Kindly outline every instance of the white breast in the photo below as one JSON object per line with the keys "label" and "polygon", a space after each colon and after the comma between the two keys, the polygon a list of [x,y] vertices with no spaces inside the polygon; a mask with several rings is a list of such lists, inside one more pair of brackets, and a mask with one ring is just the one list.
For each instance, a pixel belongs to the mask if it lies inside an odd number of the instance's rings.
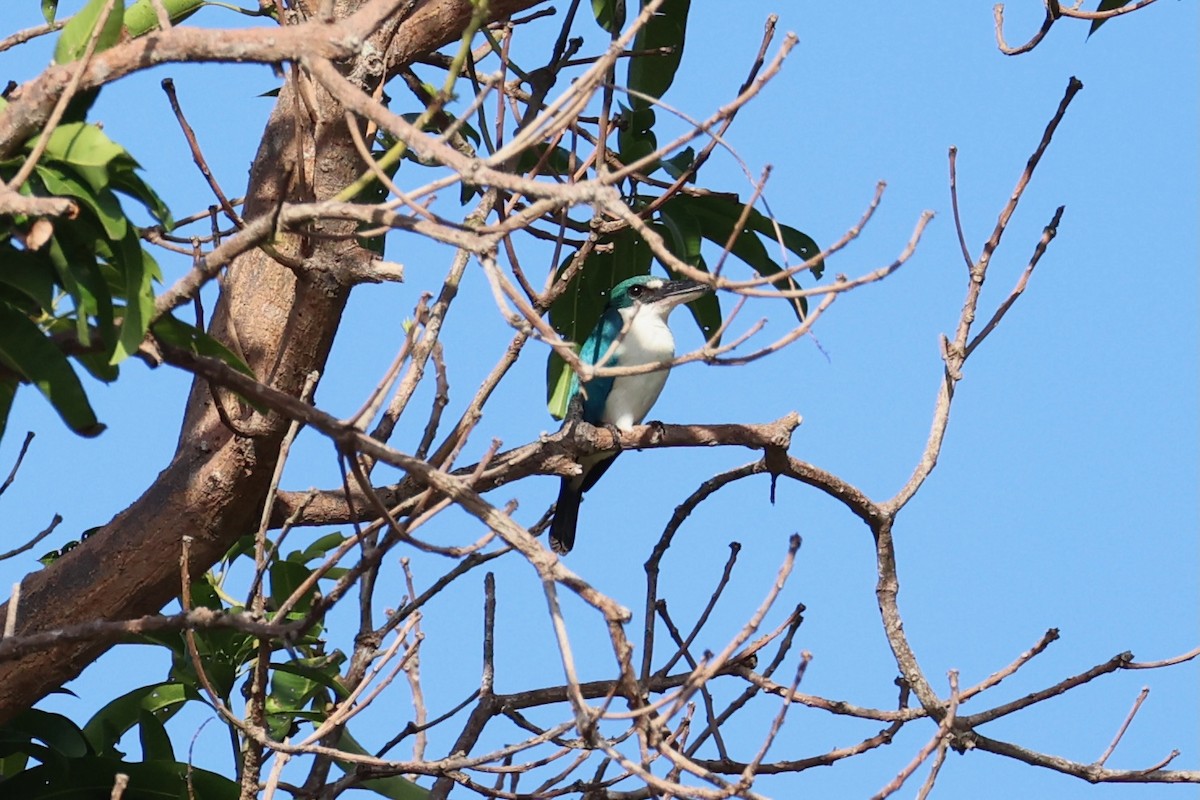
{"label": "white breast", "polygon": [[[621,310],[624,319],[632,314],[632,323],[626,322],[628,330],[616,354],[614,366],[628,366],[668,361],[674,358],[674,339],[665,319],[651,309],[642,306],[635,312],[635,308]],[[642,422],[659,396],[669,373],[666,369],[650,373],[617,377],[607,399],[602,420],[621,429],[627,429]]]}

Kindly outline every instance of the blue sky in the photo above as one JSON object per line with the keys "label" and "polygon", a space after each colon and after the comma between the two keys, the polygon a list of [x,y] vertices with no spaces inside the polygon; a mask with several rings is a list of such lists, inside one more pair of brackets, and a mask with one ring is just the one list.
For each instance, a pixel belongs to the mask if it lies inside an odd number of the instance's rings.
{"label": "blue sky", "polygon": [[[652,416],[668,422],[768,421],[795,409],[805,417],[790,451],[884,500],[907,480],[925,443],[941,374],[937,335],[953,330],[967,285],[947,193],[947,147],[957,146],[960,202],[968,244],[976,256],[1073,74],[1084,82],[992,261],[981,307],[984,319],[1012,288],[1057,205],[1066,205],[1063,222],[1026,293],[966,366],[938,469],[897,523],[901,610],[920,663],[939,690],[953,667],[968,686],[1007,664],[1053,626],[1063,637],[1019,673],[963,709],[971,713],[1046,686],[1129,649],[1142,661],[1170,657],[1196,646],[1197,616],[1197,8],[1167,1],[1110,23],[1086,40],[1087,23],[1064,19],[1034,52],[1011,59],[997,52],[988,3],[882,4],[869,11],[838,4],[743,2],[733,15],[724,4],[696,2],[678,81],[665,100],[698,118],[736,94],[771,10],[801,41],[778,78],[740,114],[728,138],[753,172],[774,166],[765,196],[776,216],[827,245],[859,219],[880,179],[889,184],[882,205],[859,239],[830,262],[830,271],[858,275],[894,260],[925,209],[936,214],[912,260],[887,280],[840,298],[808,338],[775,357],[732,369],[690,364],[675,371]],[[689,620],[704,606],[733,539],[744,546],[731,591],[699,647],[719,650],[765,593],[791,532],[804,536],[797,569],[768,625],[798,601],[808,608],[797,646],[814,654],[802,690],[863,705],[893,705],[895,668],[880,630],[874,596],[874,558],[868,531],[835,504],[800,485],[781,483],[774,507],[764,477],[723,491],[683,528],[664,566],[663,590],[677,619]],[[1,499],[7,544],[42,528],[55,511],[67,518],[53,542],[0,566],[0,586],[36,568],[35,556],[124,509],[167,463],[174,446],[187,377],[133,364],[116,385],[89,389],[108,432],[94,441],[74,439],[33,392],[21,392],[0,456],[6,470],[27,428],[39,435],[16,484]],[[171,75],[216,175],[230,194],[240,194],[271,99],[257,97],[278,83],[264,66],[159,68],[106,89],[93,114],[141,163],[178,216],[211,202],[156,84]],[[1115,674],[982,730],[988,735],[1083,762],[1100,756],[1143,684],[1152,692],[1109,766],[1140,769],[1180,748],[1179,768],[1200,767],[1196,664],[1169,670]],[[640,614],[644,561],[675,505],[710,475],[754,459],[753,453],[723,449],[626,454],[587,498],[570,566]],[[355,409],[391,360],[417,293],[437,286],[448,259],[446,252],[396,238],[388,255],[406,264],[407,283],[357,291],[317,400],[336,415]],[[498,691],[515,691],[555,680],[557,667],[544,601],[531,569],[514,560],[499,564]],[[1098,787],[979,752],[950,758],[939,780],[939,796],[1176,797],[1177,786]],[[423,671],[441,711],[478,670],[480,579],[466,581],[427,613]],[[460,410],[510,339],[480,271],[472,268],[447,328],[452,412]],[[932,735],[931,725],[915,723],[890,746],[840,765],[761,785],[766,794],[858,797],[880,789]],[[533,343],[495,397],[465,458],[478,455],[494,437],[513,447],[556,427],[544,410],[543,347]],[[80,721],[117,691],[160,679],[167,665],[131,648],[112,652],[70,687],[81,696],[45,702]],[[770,757],[805,757],[867,737],[879,728],[796,708]],[[284,483],[294,489],[337,484],[331,446],[313,435],[300,440]],[[568,600],[575,653],[593,651],[582,677],[606,677],[612,660],[599,622]],[[491,501],[520,500],[517,520],[531,525],[554,498],[555,480],[543,477],[498,490]],[[355,733],[363,741],[386,741],[409,717],[402,693],[390,707],[373,709]],[[0,78],[24,81],[49,59],[46,45],[0,53]],[[702,177],[707,186],[747,194],[749,184],[731,159],[717,155]],[[1041,3],[1013,3],[1007,8],[1009,43],[1023,40],[1041,23]],[[228,760],[224,735],[212,724],[196,740],[196,762],[221,770]],[[735,727],[750,757],[777,706],[765,702]],[[741,323],[766,317],[768,338],[790,324],[782,302],[750,302]],[[453,512],[435,530],[448,541],[473,540],[479,525]],[[179,742],[187,742],[206,716],[198,710],[171,723]],[[682,314],[674,320],[681,351],[699,345],[699,335]],[[7,29],[37,22],[36,3],[10,11]],[[417,558],[417,580],[431,582],[446,566]],[[548,19],[526,33],[530,48],[557,26]],[[401,432],[397,445],[411,451],[422,419]],[[432,737],[431,753],[445,751],[455,731]],[[168,281],[188,265],[163,258]],[[586,51],[602,42],[585,19]],[[914,795],[923,770],[899,796]],[[235,24],[212,13],[205,24]]]}

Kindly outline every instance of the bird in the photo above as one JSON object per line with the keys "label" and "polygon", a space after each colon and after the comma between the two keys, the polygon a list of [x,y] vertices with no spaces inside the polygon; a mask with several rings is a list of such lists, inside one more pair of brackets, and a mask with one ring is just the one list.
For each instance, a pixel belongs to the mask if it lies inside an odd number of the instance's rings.
{"label": "bird", "polygon": [[[709,285],[694,280],[670,280],[642,274],[625,280],[613,287],[604,312],[578,353],[584,364],[621,367],[671,361],[675,354],[674,338],[667,323],[671,310],[713,290]],[[572,380],[568,397],[568,408],[575,409],[575,416],[592,425],[627,430],[641,423],[661,393],[668,376],[668,367],[657,371],[634,375],[595,377],[581,385],[577,373]],[[583,493],[591,488],[619,455],[619,451],[605,451],[580,458],[581,474],[562,478],[549,535],[552,550],[561,556],[567,554],[574,545],[580,504]]]}

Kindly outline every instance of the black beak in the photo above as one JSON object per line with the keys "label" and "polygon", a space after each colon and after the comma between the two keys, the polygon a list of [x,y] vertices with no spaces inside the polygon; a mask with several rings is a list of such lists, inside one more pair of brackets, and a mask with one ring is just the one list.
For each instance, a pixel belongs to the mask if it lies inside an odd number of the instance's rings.
{"label": "black beak", "polygon": [[672,306],[692,301],[712,291],[712,287],[707,284],[688,279],[667,281],[659,291],[659,299],[669,301]]}

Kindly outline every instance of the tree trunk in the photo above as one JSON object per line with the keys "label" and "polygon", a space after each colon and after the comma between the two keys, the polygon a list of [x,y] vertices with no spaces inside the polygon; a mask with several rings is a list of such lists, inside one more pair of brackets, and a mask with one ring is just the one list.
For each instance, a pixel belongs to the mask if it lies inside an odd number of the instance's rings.
{"label": "tree trunk", "polygon": [[[214,392],[199,378],[193,385],[174,458],[143,495],[82,545],[22,581],[17,635],[58,629],[99,619],[120,620],[155,613],[181,593],[180,560],[184,535],[192,537],[188,566],[195,575],[209,569],[240,536],[255,531],[288,420],[255,414],[225,392]],[[260,381],[297,396],[311,370],[323,371],[351,286],[339,278],[354,261],[371,257],[352,240],[287,234],[272,244],[294,268],[287,268],[261,250],[249,251],[229,267],[209,330],[243,356]],[[251,171],[244,216],[249,219],[273,212],[279,203],[329,199],[364,170],[347,130],[341,107],[319,88],[292,68],[273,110]],[[385,66],[377,54],[388,53],[388,73],[460,36],[472,11],[465,0],[437,0],[422,3],[401,23],[385,23],[355,60],[343,66],[347,74],[376,82]],[[63,645],[0,664],[0,724],[75,677],[115,642],[106,638]],[[492,15],[499,18],[536,4],[541,0],[492,0]],[[217,396],[238,431],[232,432],[219,415],[213,398]],[[364,2],[342,0],[336,12],[343,18]],[[346,233],[348,223],[324,223],[321,234]]]}

